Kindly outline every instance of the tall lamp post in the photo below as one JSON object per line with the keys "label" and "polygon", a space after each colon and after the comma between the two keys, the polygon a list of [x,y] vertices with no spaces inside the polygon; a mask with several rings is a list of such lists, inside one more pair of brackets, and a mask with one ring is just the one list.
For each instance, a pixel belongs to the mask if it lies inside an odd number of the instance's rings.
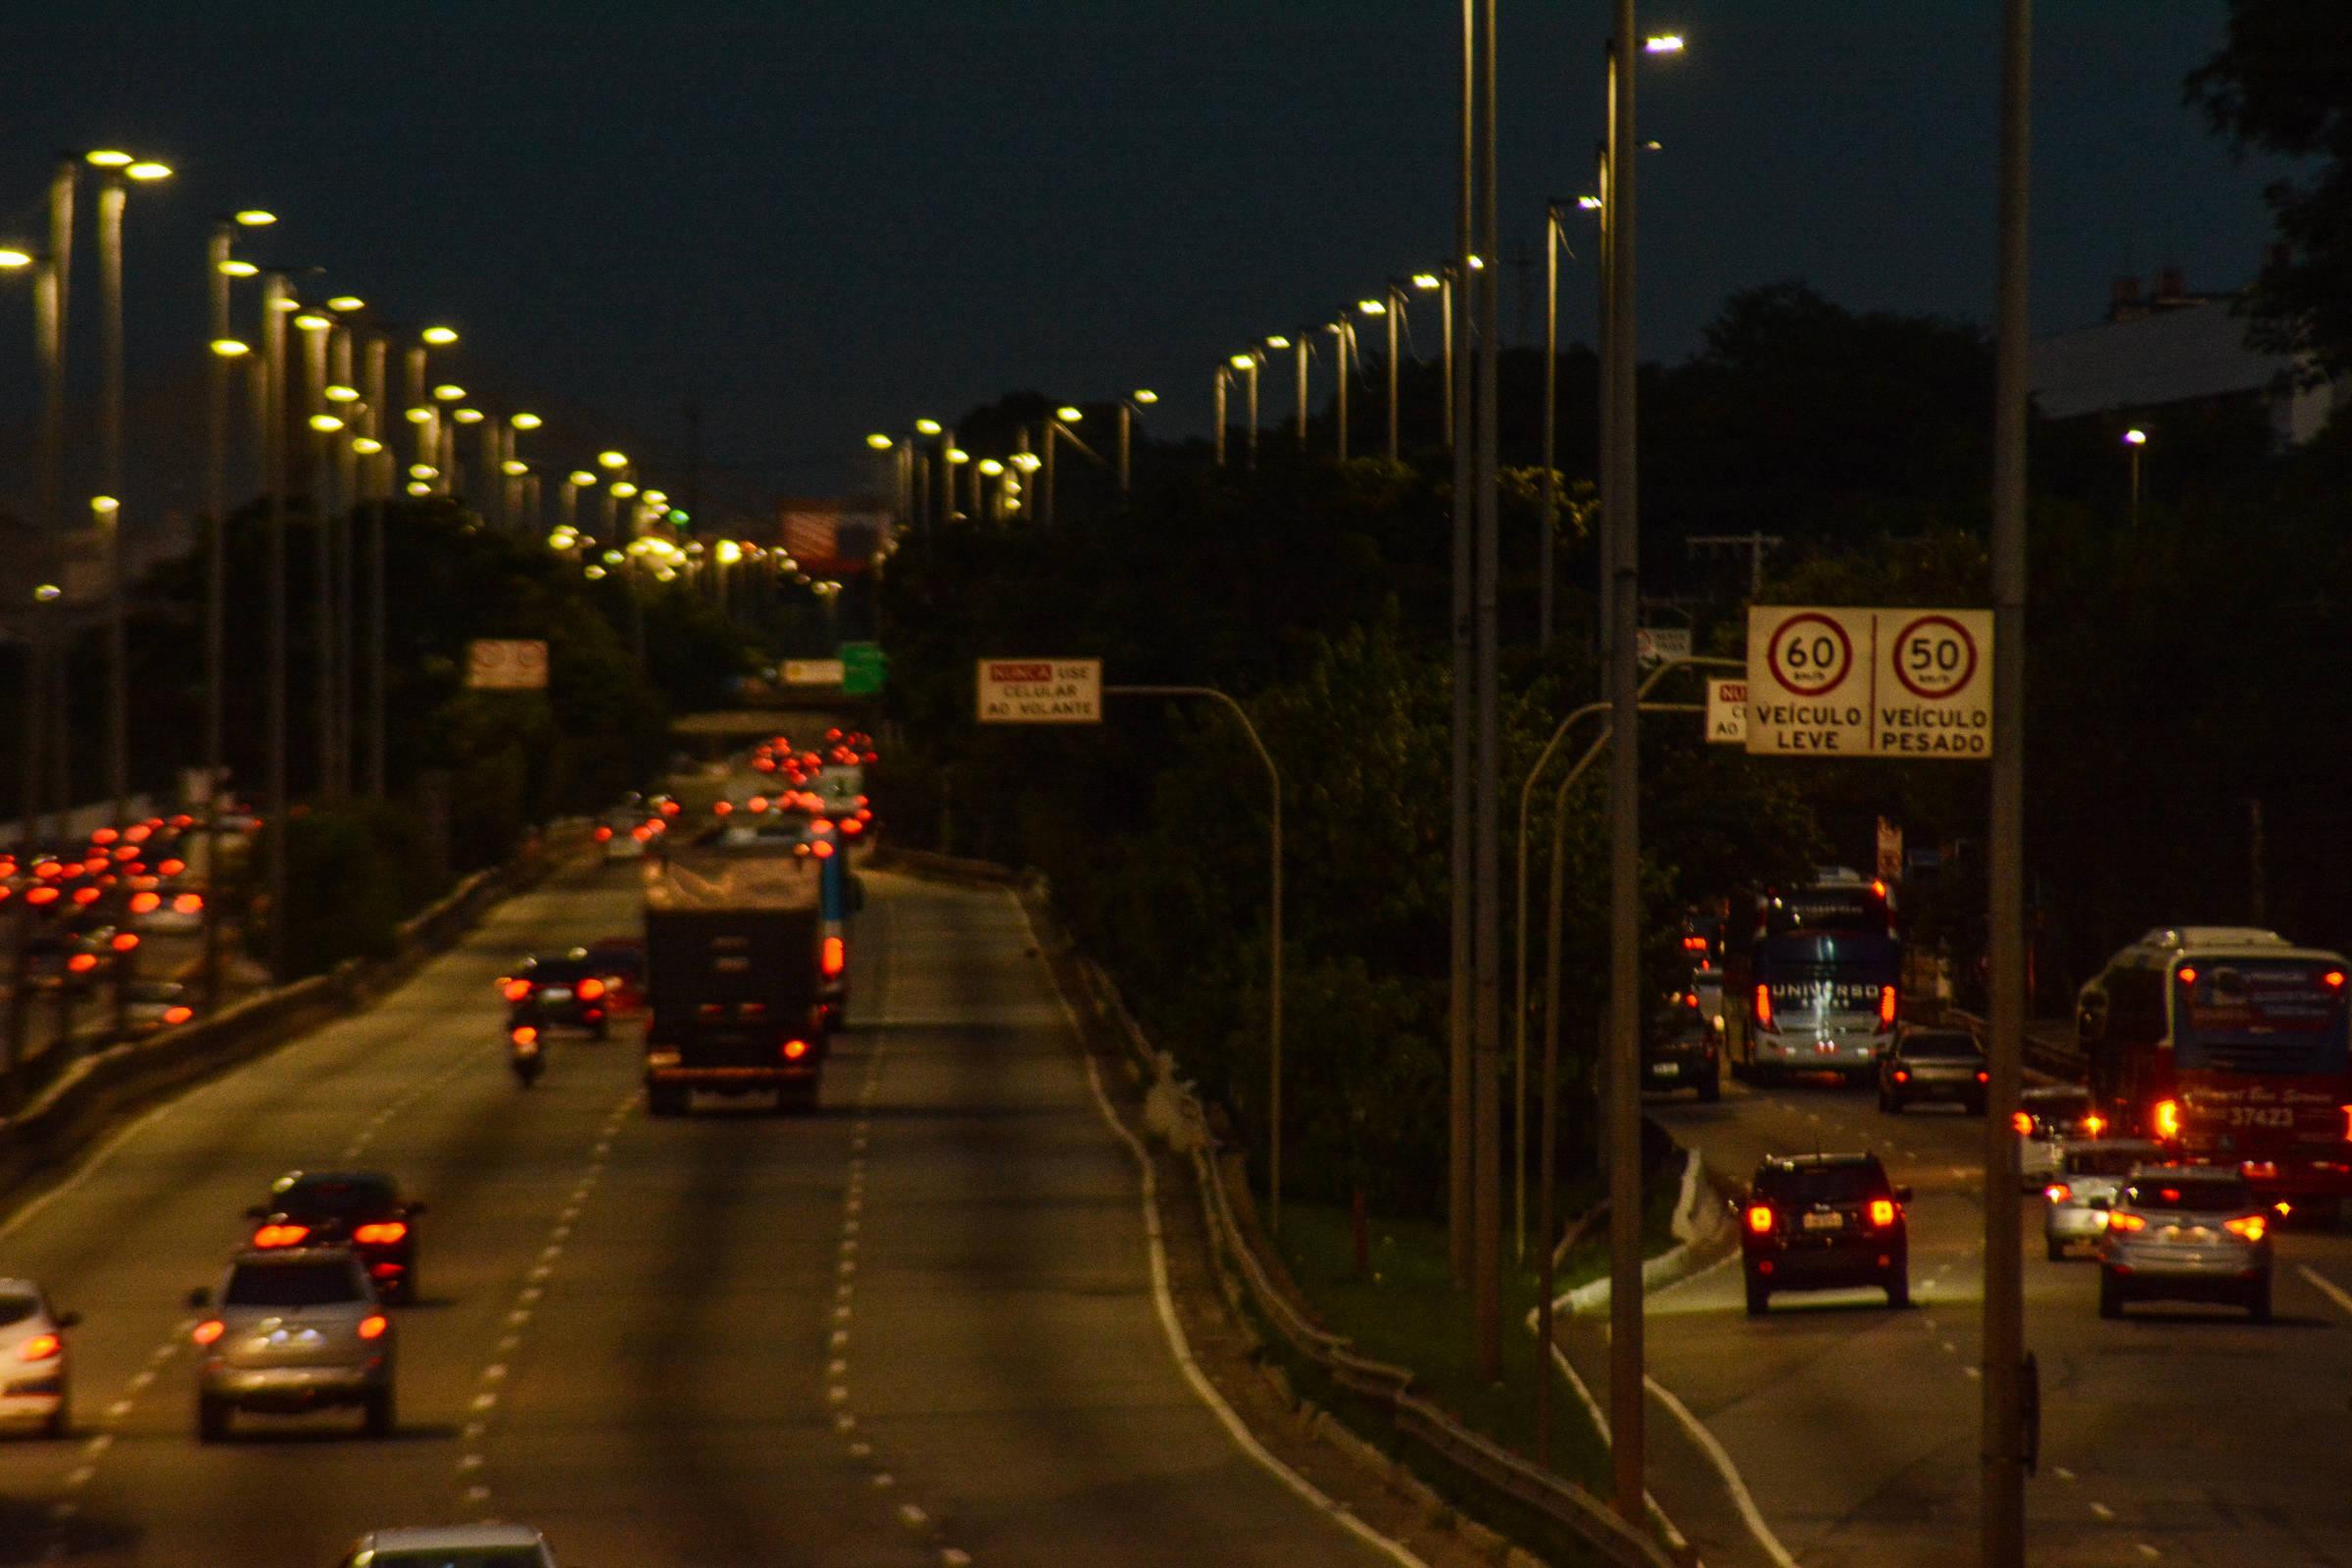
{"label": "tall lamp post", "polygon": [[1245,439],[1246,466],[1253,470],[1257,465],[1259,423],[1258,375],[1261,358],[1257,349],[1233,355],[1230,362],[1234,369],[1246,379],[1245,405],[1247,433]]}
{"label": "tall lamp post", "polygon": [[1353,346],[1352,324],[1344,314],[1339,319],[1327,324],[1326,329],[1333,335],[1335,348],[1336,381],[1335,401],[1336,456],[1343,463],[1348,458],[1348,389],[1351,350]]}
{"label": "tall lamp post", "polygon": [[1216,466],[1223,468],[1227,464],[1228,424],[1228,387],[1231,368],[1229,364],[1220,363],[1215,369],[1212,386],[1212,396],[1214,432],[1214,459]]}
{"label": "tall lamp post", "polygon": [[1397,401],[1398,389],[1398,322],[1401,312],[1399,295],[1393,283],[1384,296],[1359,301],[1357,311],[1366,317],[1385,318],[1386,337],[1386,455],[1392,463],[1398,459],[1399,431]]}
{"label": "tall lamp post", "polygon": [[1541,447],[1543,493],[1539,542],[1539,650],[1547,650],[1552,637],[1555,617],[1555,541],[1559,511],[1558,482],[1556,467],[1556,405],[1559,257],[1565,248],[1565,204],[1557,198],[1547,201],[1544,248],[1544,335]]}
{"label": "tall lamp post", "polygon": [[1132,423],[1143,409],[1156,403],[1158,394],[1149,389],[1139,389],[1118,401],[1118,415],[1116,464],[1118,488],[1123,497],[1131,490],[1131,466]]}
{"label": "tall lamp post", "polygon": [[1437,271],[1415,272],[1409,280],[1414,291],[1439,293],[1441,318],[1440,331],[1442,360],[1440,444],[1449,442],[1452,428],[1452,351],[1450,269],[1442,269]]}
{"label": "tall lamp post", "polygon": [[2129,461],[2129,515],[2132,528],[2136,532],[2141,520],[2142,493],[2142,460],[2148,437],[2144,430],[2136,427],[2127,430],[2121,438],[2127,449]]}

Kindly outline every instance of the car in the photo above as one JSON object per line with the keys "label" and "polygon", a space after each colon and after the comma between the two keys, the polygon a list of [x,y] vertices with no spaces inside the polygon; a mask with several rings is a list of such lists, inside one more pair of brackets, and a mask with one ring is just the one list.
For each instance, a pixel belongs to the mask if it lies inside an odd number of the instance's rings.
{"label": "car", "polygon": [[153,934],[197,932],[204,927],[205,895],[198,885],[180,880],[141,878],[155,885],[135,888],[126,901],[130,926],[136,931]]}
{"label": "car", "polygon": [[2042,1085],[2022,1089],[2015,1122],[2020,1138],[2019,1152],[2022,1189],[2029,1192],[2045,1188],[2059,1174],[2061,1154],[2069,1141],[2094,1139],[2107,1129],[2106,1119],[2095,1112],[2087,1088],[2076,1085]]}
{"label": "car", "polygon": [[1643,1037],[1642,1059],[1642,1089],[1657,1093],[1690,1089],[1702,1102],[1721,1099],[1721,1035],[1713,1019],[1700,1007],[1693,992],[1656,1017]]}
{"label": "car", "polygon": [[177,982],[154,980],[131,981],[125,988],[124,1013],[127,1030],[134,1035],[150,1034],[191,1021],[196,1014],[187,987]]}
{"label": "car", "polygon": [[1881,1111],[1899,1114],[1911,1104],[1925,1101],[1957,1102],[1969,1115],[1984,1113],[1989,1079],[1982,1048],[1973,1034],[1959,1029],[1905,1028],[1880,1058],[1878,1068],[1878,1102]]}
{"label": "car", "polygon": [[642,858],[648,843],[657,831],[644,811],[631,809],[610,812],[595,826],[592,837],[602,846],[605,858],[609,861]]}
{"label": "car", "polygon": [[481,1524],[468,1526],[379,1530],[363,1537],[339,1562],[338,1568],[555,1568],[555,1559],[539,1532],[526,1526],[508,1524]]}
{"label": "car", "polygon": [[111,972],[116,955],[111,940],[115,933],[110,926],[42,931],[24,939],[24,957],[29,988],[39,991],[87,992],[101,975]]}
{"label": "car", "polygon": [[71,1430],[70,1347],[66,1334],[79,1322],[77,1314],[54,1310],[36,1285],[24,1280],[0,1279],[0,1428],[31,1428],[47,1438],[63,1438]]}
{"label": "car", "polygon": [[1909,1305],[1906,1205],[1911,1189],[1892,1185],[1877,1155],[1865,1152],[1768,1156],[1758,1165],[1741,1207],[1740,1237],[1747,1310],[1751,1316],[1766,1313],[1772,1296],[1782,1291],[1882,1287],[1891,1307]]}
{"label": "car", "polygon": [[249,1207],[247,1215],[258,1222],[248,1242],[257,1251],[328,1246],[348,1247],[358,1257],[382,1300],[403,1303],[414,1302],[416,1286],[416,1218],[426,1212],[424,1202],[403,1200],[395,1178],[381,1172],[308,1172],[296,1170],[274,1180],[268,1202]]}
{"label": "car", "polygon": [[2133,1167],[2114,1200],[2101,1237],[2100,1317],[2118,1319],[2131,1301],[2160,1299],[2231,1302],[2244,1306],[2255,1322],[2271,1321],[2273,1253],[2270,1210],[2242,1175],[2230,1168],[2175,1164],[2146,1164]]}
{"label": "car", "polygon": [[641,1012],[644,1005],[645,944],[640,936],[612,936],[594,940],[586,949],[588,962],[601,973],[606,985],[607,1013],[610,1018]]}
{"label": "car", "polygon": [[2059,1144],[2059,1169],[2050,1176],[2043,1189],[2046,1201],[2044,1224],[2046,1254],[2051,1261],[2064,1260],[2077,1246],[2101,1242],[2115,1195],[2135,1167],[2164,1163],[2170,1152],[2162,1144],[2140,1140],[2092,1140]]}
{"label": "car", "polygon": [[226,1267],[217,1287],[191,1292],[188,1307],[204,1315],[191,1332],[197,1355],[196,1428],[199,1442],[216,1443],[231,1435],[233,1416],[240,1411],[296,1414],[331,1407],[360,1407],[367,1435],[382,1439],[395,1431],[396,1330],[358,1257],[348,1247],[241,1250]]}
{"label": "car", "polygon": [[530,1025],[543,1035],[553,1028],[573,1028],[585,1031],[591,1038],[601,1040],[607,1037],[609,1012],[608,982],[585,947],[527,957],[512,974],[499,979],[502,994],[510,1005],[509,1029]]}

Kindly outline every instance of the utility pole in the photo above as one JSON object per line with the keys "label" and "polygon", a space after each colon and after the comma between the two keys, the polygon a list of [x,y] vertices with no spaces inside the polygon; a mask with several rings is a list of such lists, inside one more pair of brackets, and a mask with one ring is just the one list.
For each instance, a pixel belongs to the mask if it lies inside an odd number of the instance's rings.
{"label": "utility pole", "polygon": [[2027,1005],[2023,845],[2026,615],[2032,0],[2003,0],[1992,479],[1993,720],[1989,819],[1987,1091],[1984,1123],[1984,1237],[1981,1456],[1983,1465],[1981,1554],[1982,1568],[2024,1568],[2025,1410],[2019,1146],[2012,1120],[2018,1104]]}
{"label": "utility pole", "polygon": [[1558,301],[1558,258],[1564,243],[1564,203],[1556,198],[1547,202],[1544,249],[1544,312],[1541,455],[1543,473],[1543,499],[1539,544],[1539,650],[1548,650],[1555,622],[1555,539],[1559,514],[1556,464],[1556,399]]}
{"label": "utility pole", "polygon": [[[1448,1215],[1451,1273],[1456,1288],[1468,1287],[1473,1273],[1471,1000],[1474,909],[1471,850],[1473,691],[1474,687],[1471,399],[1457,382],[1470,364],[1464,342],[1470,313],[1450,310],[1450,289],[1446,314],[1447,413],[1452,452],[1452,615],[1451,816],[1449,846],[1450,914]],[[1473,241],[1476,0],[1460,0],[1459,163],[1454,278],[1467,280]]]}
{"label": "utility pole", "polygon": [[1486,262],[1476,289],[1478,318],[1476,615],[1478,727],[1474,864],[1477,909],[1474,925],[1474,1061],[1476,1277],[1474,1291],[1477,1358],[1482,1378],[1491,1383],[1501,1379],[1499,1050],[1500,982],[1498,848],[1500,804],[1498,638],[1499,534],[1497,471],[1498,363],[1500,349],[1497,187],[1497,0],[1482,0],[1479,204],[1480,251]]}

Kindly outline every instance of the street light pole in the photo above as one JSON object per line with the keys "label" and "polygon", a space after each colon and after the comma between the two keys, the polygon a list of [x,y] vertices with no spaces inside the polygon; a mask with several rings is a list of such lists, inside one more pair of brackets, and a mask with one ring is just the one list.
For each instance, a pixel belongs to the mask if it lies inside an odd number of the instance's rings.
{"label": "street light pole", "polygon": [[389,344],[381,332],[370,332],[366,346],[364,394],[368,436],[378,448],[368,456],[375,477],[369,485],[369,589],[368,782],[370,797],[379,801],[387,799],[388,783],[386,668],[388,640],[387,535],[394,460],[390,446],[387,401]]}
{"label": "street light pole", "polygon": [[[1448,1228],[1450,1271],[1457,1289],[1470,1286],[1473,1267],[1473,1145],[1471,1037],[1471,980],[1474,909],[1471,856],[1473,694],[1475,679],[1470,399],[1456,381],[1469,360],[1456,338],[1459,325],[1448,286],[1444,298],[1446,339],[1446,410],[1452,456],[1451,609],[1453,643],[1450,744],[1448,1101]],[[1458,171],[1453,279],[1468,277],[1473,240],[1476,0],[1460,0]]]}
{"label": "street light pole", "polygon": [[265,277],[262,305],[262,416],[259,446],[262,462],[267,562],[267,826],[269,834],[269,968],[273,984],[289,981],[286,933],[289,879],[287,795],[288,752],[288,620],[283,451],[285,355],[283,304],[287,297],[284,275],[273,270]]}
{"label": "street light pole", "polygon": [[1552,637],[1555,618],[1555,541],[1559,512],[1558,478],[1556,468],[1556,402],[1559,254],[1564,246],[1564,204],[1556,198],[1547,203],[1544,253],[1544,334],[1541,448],[1543,474],[1543,501],[1539,539],[1539,650],[1547,650]]}
{"label": "street light pole", "polygon": [[2136,533],[2141,520],[2142,477],[2142,460],[2148,437],[2145,431],[2135,427],[2126,431],[2122,439],[2128,448],[2129,469],[2129,518],[2132,529]]}
{"label": "street light pole", "polygon": [[1221,363],[1216,368],[1213,384],[1214,457],[1216,466],[1223,468],[1227,463],[1227,390],[1229,367]]}
{"label": "street light pole", "polygon": [[114,504],[100,509],[107,531],[104,546],[107,568],[108,774],[112,824],[119,829],[127,824],[128,760],[127,716],[128,691],[125,607],[122,581],[124,563],[121,542],[124,358],[122,309],[122,220],[128,192],[112,167],[104,169],[97,197],[97,220],[102,373],[100,407],[100,482],[102,498]]}
{"label": "street light pole", "polygon": [[1474,953],[1475,995],[1474,1064],[1477,1255],[1474,1293],[1478,1363],[1487,1382],[1502,1377],[1500,1275],[1499,953],[1498,819],[1500,810],[1499,666],[1498,362],[1500,350],[1498,266],[1497,0],[1482,0],[1480,124],[1480,252],[1487,261],[1478,285],[1477,484],[1477,808],[1473,880],[1478,899]]}
{"label": "street light pole", "polygon": [[1336,432],[1336,455],[1339,461],[1346,462],[1348,456],[1348,397],[1350,325],[1344,315],[1339,320],[1330,324],[1327,329],[1333,334],[1335,346],[1336,384],[1335,399]]}

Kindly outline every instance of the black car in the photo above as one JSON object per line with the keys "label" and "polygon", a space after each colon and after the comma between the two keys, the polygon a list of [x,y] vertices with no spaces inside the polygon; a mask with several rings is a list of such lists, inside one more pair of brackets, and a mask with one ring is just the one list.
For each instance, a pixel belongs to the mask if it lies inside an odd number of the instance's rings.
{"label": "black car", "polygon": [[1905,1029],[1879,1061],[1878,1098],[1880,1110],[1898,1114],[1910,1104],[1931,1100],[1959,1103],[1969,1115],[1985,1113],[1988,1075],[1982,1048],[1972,1033],[1953,1029]]}
{"label": "black car", "polygon": [[1692,1089],[1701,1102],[1719,1101],[1721,1094],[1721,1038],[1712,1018],[1697,1006],[1694,993],[1679,1005],[1653,1019],[1642,1040],[1641,1089],[1657,1093]]}
{"label": "black car", "polygon": [[543,1034],[554,1028],[583,1029],[592,1039],[605,1039],[612,1004],[608,964],[585,948],[574,948],[564,953],[530,956],[511,975],[500,980],[503,995],[510,1004],[508,1027],[533,1026]]}
{"label": "black car", "polygon": [[1760,1163],[1741,1208],[1740,1228],[1747,1309],[1751,1315],[1763,1314],[1776,1291],[1883,1287],[1892,1307],[1909,1305],[1906,1204],[1911,1189],[1892,1185],[1876,1154],[1857,1153],[1768,1156]]}
{"label": "black car", "polygon": [[416,1275],[415,1219],[425,1211],[424,1203],[404,1200],[392,1176],[375,1172],[293,1172],[273,1181],[270,1201],[247,1209],[248,1216],[260,1222],[251,1234],[250,1246],[258,1250],[347,1246],[358,1257],[381,1299],[406,1303],[415,1298]]}

